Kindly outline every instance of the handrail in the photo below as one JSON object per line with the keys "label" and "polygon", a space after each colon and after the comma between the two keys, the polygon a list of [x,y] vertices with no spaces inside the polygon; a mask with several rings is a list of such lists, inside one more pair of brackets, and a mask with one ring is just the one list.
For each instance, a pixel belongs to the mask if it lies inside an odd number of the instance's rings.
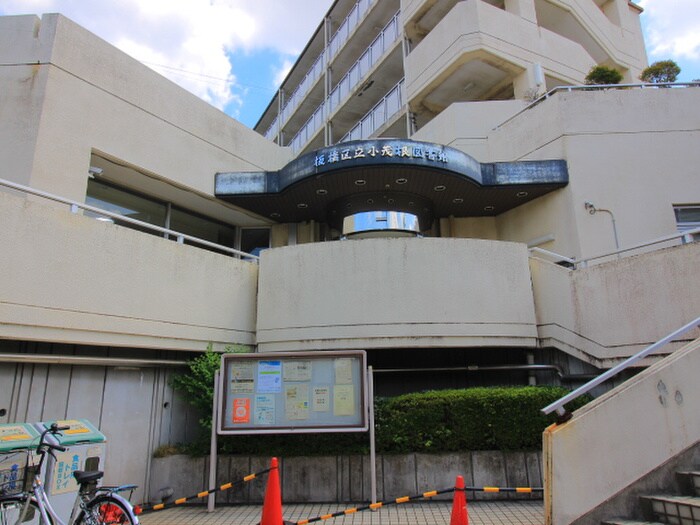
{"label": "handrail", "polygon": [[4,179],[0,179],[0,185],[58,202],[69,205],[72,213],[77,213],[78,209],[90,211],[97,214],[161,233],[174,236],[178,244],[183,244],[185,240],[234,255],[238,255],[247,259],[258,260],[258,256],[196,237],[125,216],[120,214],[107,211],[103,209],[61,197],[47,192],[26,186]]}
{"label": "handrail", "polygon": [[567,263],[571,264],[574,269],[581,267],[585,268],[590,261],[614,256],[642,248],[675,240],[676,239],[682,239],[684,244],[691,242],[694,236],[700,236],[700,227],[661,237],[635,245],[610,252],[593,256],[578,260],[574,258],[570,258],[554,252],[537,247],[533,247],[529,249],[529,253],[539,253]]}
{"label": "handrail", "polygon": [[556,86],[533,101],[525,107],[494,128],[497,129],[514,119],[522,113],[530,109],[557,93],[561,91],[569,92],[574,91],[595,91],[600,90],[623,89],[625,90],[633,88],[643,89],[658,88],[684,88],[693,87],[700,88],[700,82],[677,82],[673,83],[646,83],[624,84],[606,84],[584,85]]}
{"label": "handrail", "polygon": [[600,384],[616,375],[620,372],[644,358],[678,337],[696,327],[700,327],[700,316],[692,321],[634,355],[575,390],[544,408],[540,410],[545,415],[555,411],[559,417],[561,422],[568,420],[571,416],[564,407],[564,405],[588,392]]}

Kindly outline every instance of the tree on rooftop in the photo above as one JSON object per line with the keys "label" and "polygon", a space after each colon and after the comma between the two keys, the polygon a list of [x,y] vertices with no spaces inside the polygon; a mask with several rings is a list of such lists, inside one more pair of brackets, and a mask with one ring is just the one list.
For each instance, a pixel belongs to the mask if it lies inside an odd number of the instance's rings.
{"label": "tree on rooftop", "polygon": [[675,82],[682,69],[672,60],[664,60],[655,62],[643,70],[640,76],[640,81],[652,83],[670,83]]}
{"label": "tree on rooftop", "polygon": [[619,84],[624,76],[616,69],[602,65],[598,65],[591,68],[591,69],[585,78],[585,85],[604,85]]}

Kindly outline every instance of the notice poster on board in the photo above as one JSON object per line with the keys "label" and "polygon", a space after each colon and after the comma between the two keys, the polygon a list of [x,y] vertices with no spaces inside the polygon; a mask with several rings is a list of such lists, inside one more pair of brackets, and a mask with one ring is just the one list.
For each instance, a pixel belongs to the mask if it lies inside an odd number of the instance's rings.
{"label": "notice poster on board", "polygon": [[366,354],[362,351],[319,351],[255,354],[223,354],[219,384],[219,412],[217,430],[218,434],[232,434],[364,431],[368,429],[366,370]]}

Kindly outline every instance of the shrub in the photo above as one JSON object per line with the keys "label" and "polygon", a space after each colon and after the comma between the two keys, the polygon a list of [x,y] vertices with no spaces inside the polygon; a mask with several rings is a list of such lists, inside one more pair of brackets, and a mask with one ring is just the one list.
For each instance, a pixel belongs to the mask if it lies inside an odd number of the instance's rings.
{"label": "shrub", "polygon": [[[387,400],[377,427],[377,448],[385,452],[442,452],[472,450],[520,450],[535,449],[541,447],[542,431],[555,420],[552,416],[544,416],[539,410],[569,392],[564,388],[548,386],[532,387],[487,387],[408,394]],[[591,398],[587,398],[571,405],[572,410],[581,406]]]}
{"label": "shrub", "polygon": [[585,84],[590,85],[604,85],[619,84],[623,78],[622,74],[616,69],[602,65],[598,65],[591,68],[591,69],[585,78]]}
{"label": "shrub", "polygon": [[643,70],[640,76],[640,80],[644,82],[657,83],[670,83],[675,82],[682,69],[672,60],[665,60],[663,61],[658,61]]}
{"label": "shrub", "polygon": [[[407,394],[392,398],[375,398],[375,424],[377,452],[386,454],[418,452],[431,453],[476,450],[531,450],[540,448],[543,430],[554,421],[554,416],[544,416],[539,410],[569,392],[565,388],[550,386],[522,387],[484,387],[456,390],[446,390]],[[365,432],[339,433],[232,436],[220,436],[218,440],[220,453],[244,455],[292,456],[365,454],[369,452],[369,438]],[[172,380],[173,387],[186,393],[187,400],[207,415],[199,421],[203,430],[200,441],[185,446],[186,452],[195,455],[208,454],[214,374],[220,363],[220,353],[208,352],[191,361],[188,373],[178,375]],[[570,410],[578,408],[591,398],[585,397],[569,405]]]}

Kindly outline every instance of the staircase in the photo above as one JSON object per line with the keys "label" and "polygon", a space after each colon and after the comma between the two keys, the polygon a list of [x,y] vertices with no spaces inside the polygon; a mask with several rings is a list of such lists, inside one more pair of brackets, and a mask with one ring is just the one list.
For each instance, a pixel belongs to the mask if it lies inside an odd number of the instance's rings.
{"label": "staircase", "polygon": [[665,494],[641,496],[640,514],[653,521],[647,521],[620,519],[613,519],[602,521],[603,525],[658,525],[662,524],[679,525],[700,525],[700,471],[686,471],[676,473],[685,482],[680,485],[688,488],[688,492],[694,495],[669,495]]}

